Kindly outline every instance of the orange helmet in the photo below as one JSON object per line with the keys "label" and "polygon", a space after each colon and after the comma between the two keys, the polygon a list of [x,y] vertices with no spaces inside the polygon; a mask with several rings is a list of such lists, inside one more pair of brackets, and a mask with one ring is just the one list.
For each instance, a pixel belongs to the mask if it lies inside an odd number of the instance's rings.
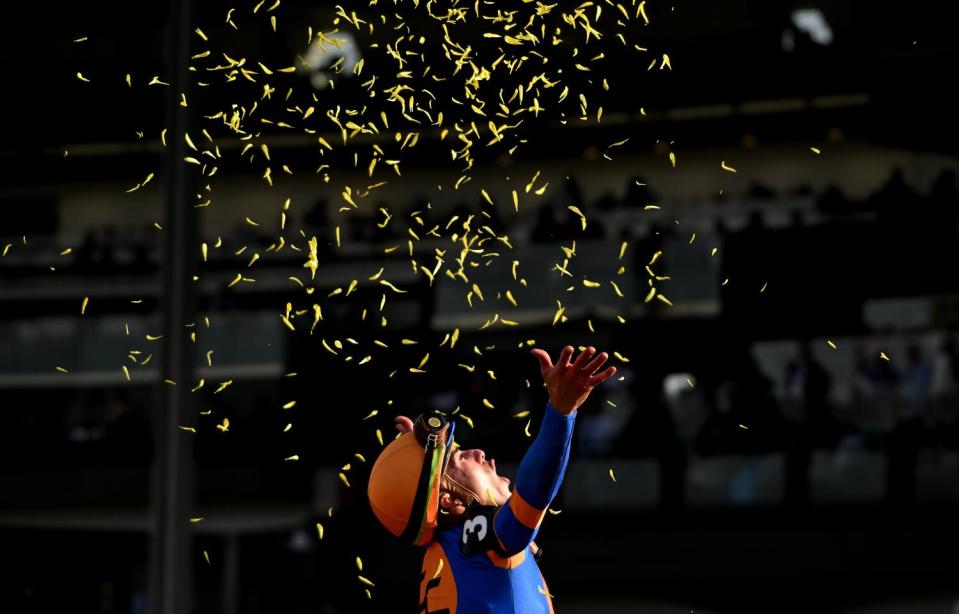
{"label": "orange helmet", "polygon": [[440,484],[450,458],[453,442],[454,425],[442,412],[432,411],[417,417],[412,433],[405,433],[393,441],[381,452],[372,469],[368,487],[368,495],[371,508],[382,525],[394,535],[419,545],[428,544],[432,539],[438,521]]}

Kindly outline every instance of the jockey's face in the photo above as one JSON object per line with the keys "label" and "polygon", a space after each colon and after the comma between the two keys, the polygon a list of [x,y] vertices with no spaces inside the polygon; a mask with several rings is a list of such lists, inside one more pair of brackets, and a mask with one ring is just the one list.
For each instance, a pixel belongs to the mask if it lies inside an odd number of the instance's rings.
{"label": "jockey's face", "polygon": [[509,484],[511,480],[497,474],[495,460],[486,458],[485,453],[479,449],[458,449],[453,451],[447,469],[447,474],[456,481],[469,489],[479,496],[479,503],[486,505],[502,505],[510,496]]}

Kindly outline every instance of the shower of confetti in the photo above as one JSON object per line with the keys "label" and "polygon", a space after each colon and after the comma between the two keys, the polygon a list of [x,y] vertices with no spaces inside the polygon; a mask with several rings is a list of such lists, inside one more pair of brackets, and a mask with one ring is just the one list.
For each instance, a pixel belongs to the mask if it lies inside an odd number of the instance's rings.
{"label": "shower of confetti", "polygon": [[[155,136],[163,147],[180,138],[188,150],[182,162],[196,173],[203,187],[192,206],[203,208],[230,207],[216,198],[218,171],[252,172],[261,179],[267,221],[245,217],[245,225],[277,229],[274,242],[261,252],[246,246],[234,252],[241,260],[223,281],[225,287],[256,283],[256,266],[278,254],[297,253],[304,271],[288,280],[300,298],[277,307],[276,316],[290,335],[313,336],[321,353],[359,369],[372,362],[384,363],[394,373],[426,374],[439,353],[451,351],[468,331],[448,330],[436,348],[423,339],[403,339],[401,345],[422,347],[420,360],[398,365],[389,345],[380,339],[337,338],[337,331],[324,328],[324,308],[337,301],[350,301],[359,284],[380,288],[378,303],[353,307],[384,329],[389,323],[383,311],[391,298],[406,291],[385,276],[383,267],[319,297],[314,284],[322,264],[320,244],[343,245],[341,230],[358,213],[381,228],[406,222],[401,240],[383,251],[408,256],[413,272],[433,284],[455,283],[469,309],[481,301],[500,306],[477,330],[524,324],[512,311],[523,307],[516,297],[529,275],[570,277],[569,291],[594,292],[599,302],[625,298],[614,278],[627,272],[623,264],[605,280],[575,274],[576,242],[561,246],[551,270],[524,271],[508,234],[498,234],[487,221],[491,214],[451,216],[443,223],[427,222],[425,211],[415,211],[402,221],[387,208],[373,205],[378,193],[402,176],[408,161],[428,157],[432,167],[448,167],[453,178],[444,188],[465,193],[492,209],[503,186],[476,185],[473,172],[501,156],[522,158],[525,146],[546,127],[601,123],[604,102],[616,96],[616,85],[646,71],[673,70],[669,55],[650,42],[646,2],[601,0],[562,5],[536,1],[370,0],[366,6],[334,6],[327,22],[286,28],[281,0],[225,9],[218,23],[195,23],[188,91],[175,93],[180,106],[200,121],[188,134],[174,134],[165,129]],[[284,189],[284,177],[307,174],[339,196],[330,237],[311,236],[289,224],[297,203]],[[167,77],[147,74],[137,66],[120,66],[115,73],[75,72],[87,91],[95,92],[98,82],[113,79],[129,88],[171,87]],[[247,53],[245,31],[298,41],[300,53],[281,65]],[[550,188],[538,171],[511,187],[507,204],[514,213],[534,205]],[[306,169],[300,157],[286,161],[275,142],[288,134],[308,139],[315,145],[315,161]],[[485,288],[470,277],[473,268],[502,265],[507,287]],[[659,288],[669,278],[655,273],[658,251],[646,267],[649,288],[644,300],[672,304]],[[126,184],[129,194],[157,184],[161,170],[146,167]],[[129,381],[152,357],[134,349],[121,369]],[[232,381],[206,382],[189,383],[191,391],[214,385],[214,394],[228,394]],[[359,453],[338,470],[339,481],[350,488],[350,464],[367,460]],[[224,245],[219,239],[195,246],[203,261]],[[575,202],[567,205],[584,232],[590,221]],[[569,318],[559,297],[551,325],[560,326]],[[530,436],[529,411],[514,414],[526,438]],[[630,139],[622,138],[603,147],[607,160]],[[206,318],[188,331],[192,342],[197,343],[196,329],[212,326]],[[384,445],[384,434],[370,422],[370,437]],[[478,364],[458,363],[464,370],[494,373]],[[379,412],[365,407],[356,420],[370,420]],[[358,574],[367,596],[376,583]],[[217,417],[217,429],[228,434],[230,421]],[[214,365],[212,349],[201,348],[208,366]],[[624,241],[616,250],[621,262],[629,247]],[[421,240],[445,248],[416,249]],[[82,298],[81,314],[97,306]],[[282,460],[296,463],[302,455],[293,452]],[[630,359],[614,349],[610,353],[625,364]],[[471,353],[478,362],[484,351],[474,345]],[[291,410],[297,402],[291,398],[279,410]],[[195,427],[183,425],[184,434],[196,435]],[[323,524],[316,523],[318,539],[323,539]],[[494,404],[483,398],[483,406],[496,412]],[[296,427],[291,417],[283,432]],[[473,419],[457,414],[470,427]],[[737,172],[723,161],[723,170]]]}

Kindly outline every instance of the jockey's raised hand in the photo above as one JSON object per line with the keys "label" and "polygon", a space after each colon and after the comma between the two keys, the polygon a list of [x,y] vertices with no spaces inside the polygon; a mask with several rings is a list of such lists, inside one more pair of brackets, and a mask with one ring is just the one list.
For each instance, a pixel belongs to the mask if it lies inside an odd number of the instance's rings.
{"label": "jockey's raised hand", "polygon": [[562,414],[568,415],[574,412],[588,397],[593,388],[613,376],[617,371],[616,367],[610,367],[601,372],[597,373],[609,357],[605,351],[596,355],[596,349],[591,346],[582,351],[574,362],[569,361],[574,352],[573,346],[565,346],[554,366],[548,353],[541,349],[535,349],[530,352],[539,359],[541,374],[548,390],[550,403]]}

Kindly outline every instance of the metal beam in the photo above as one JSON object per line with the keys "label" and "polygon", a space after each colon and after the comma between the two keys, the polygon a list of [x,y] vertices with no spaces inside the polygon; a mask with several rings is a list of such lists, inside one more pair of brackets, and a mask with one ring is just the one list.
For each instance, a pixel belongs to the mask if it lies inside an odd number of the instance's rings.
{"label": "metal beam", "polygon": [[162,379],[174,380],[178,385],[160,384],[159,403],[153,419],[155,450],[151,504],[150,585],[150,614],[185,614],[193,608],[193,562],[189,524],[194,498],[194,466],[192,440],[179,432],[178,425],[189,423],[192,415],[189,390],[195,378],[194,349],[189,341],[187,325],[194,321],[196,298],[191,277],[194,271],[197,234],[197,216],[190,202],[192,180],[183,161],[186,151],[184,136],[189,127],[191,110],[179,105],[180,93],[189,93],[190,0],[169,0],[167,31],[167,69],[171,84],[166,102],[167,147],[164,152],[163,175],[165,182],[164,249],[162,259],[162,296],[163,336]]}

